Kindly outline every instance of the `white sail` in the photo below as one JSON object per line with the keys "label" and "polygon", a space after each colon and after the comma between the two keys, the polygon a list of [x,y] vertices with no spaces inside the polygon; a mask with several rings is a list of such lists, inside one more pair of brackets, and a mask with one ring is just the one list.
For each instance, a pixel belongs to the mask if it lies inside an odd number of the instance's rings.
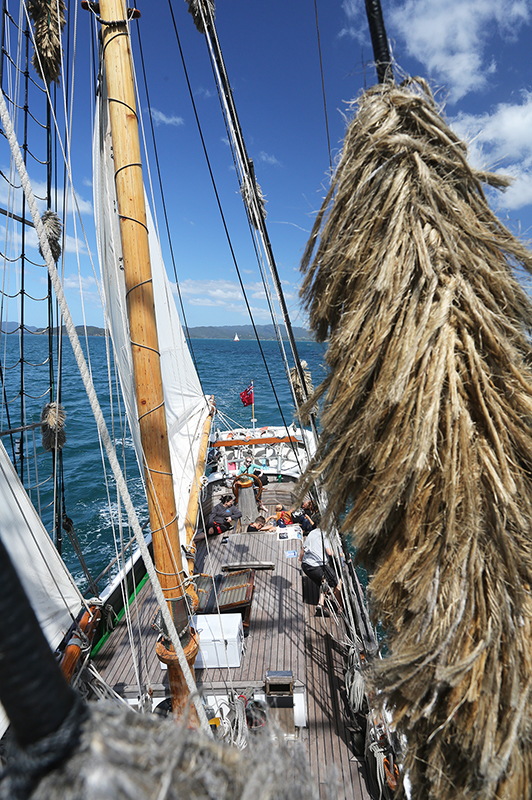
{"label": "white sail", "polygon": [[[186,544],[185,522],[190,491],[194,480],[202,430],[208,411],[208,405],[185,339],[165,269],[150,209],[146,198],[147,221],[153,282],[155,307],[166,415],[181,543]],[[114,167],[111,155],[111,138],[105,91],[98,104],[93,151],[94,181],[94,202],[100,264],[106,304],[106,314],[117,360],[122,390],[139,463],[143,463],[135,393],[122,256],[114,177]]]}
{"label": "white sail", "polygon": [[[19,478],[2,443],[0,441],[0,536],[15,568],[46,638],[53,651],[59,645],[83,607],[83,598],[53,544]],[[0,705],[0,737],[6,729],[9,722]]]}

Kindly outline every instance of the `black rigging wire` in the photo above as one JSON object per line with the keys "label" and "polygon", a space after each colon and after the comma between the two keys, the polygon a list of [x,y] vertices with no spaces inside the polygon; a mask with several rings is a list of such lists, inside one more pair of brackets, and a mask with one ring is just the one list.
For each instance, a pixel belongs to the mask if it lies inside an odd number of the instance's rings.
{"label": "black rigging wire", "polygon": [[[216,88],[219,100],[227,135],[228,142],[232,157],[236,175],[239,183],[241,195],[244,188],[239,176],[238,164],[229,125],[221,95],[220,88],[216,79],[216,73],[212,59],[210,58],[211,69],[213,74],[214,84]],[[253,234],[254,225],[248,203],[244,201],[244,207],[251,235],[252,243],[256,259],[259,265],[269,312],[273,322],[274,320],[274,311],[270,295],[267,289],[263,271],[260,265],[262,260],[255,236]],[[279,327],[274,324],[274,328],[281,357],[283,357]]]}
{"label": "black rigging wire", "polygon": [[148,88],[140,31],[140,25],[137,23],[137,32],[142,69],[143,79],[149,114],[150,125],[160,191],[163,210],[172,264],[178,295],[184,325],[188,344],[196,370],[201,381],[187,321],[178,278],[171,235],[163,186],[156,140]]}
{"label": "black rigging wire", "polygon": [[[23,331],[25,323],[24,313],[25,309],[24,299],[25,291],[25,261],[26,239],[26,229],[23,224],[21,231],[21,265],[20,314],[20,325],[21,331],[19,339],[20,357],[20,381],[21,391],[20,414],[20,425],[24,426],[26,422],[26,408],[24,384],[24,336]],[[24,164],[27,165],[28,135],[28,113],[29,105],[28,101],[29,77],[29,22],[26,15],[24,32],[25,40],[24,100],[24,112],[23,156]],[[24,461],[24,437],[21,433],[19,454],[20,478],[23,483]],[[24,193],[22,199],[22,208],[21,217],[26,218],[26,198]]]}
{"label": "black rigging wire", "polygon": [[[265,295],[270,315],[272,320],[281,359],[285,360],[282,346],[282,335],[279,328],[275,323],[274,310],[263,269],[261,265],[262,259],[253,230],[256,226],[253,221],[249,203],[244,200],[244,207],[251,236],[252,243],[265,291]],[[218,83],[214,64],[208,44],[207,46],[208,53],[214,80],[219,100],[236,174],[239,183],[241,195],[243,196],[244,187],[240,179],[238,164],[232,137],[230,132],[229,121],[226,114]],[[252,174],[253,182],[256,188],[256,183],[252,160],[248,156],[245,148],[242,131],[238,127],[238,131],[244,150],[244,156]],[[301,465],[297,449],[294,444],[290,443],[295,458],[301,470]],[[228,87],[228,78],[225,70],[221,81]],[[268,248],[273,262],[273,256],[269,239],[266,237],[266,244]],[[226,97],[230,100],[230,88],[226,89]],[[279,408],[279,402],[274,388],[274,393]],[[288,430],[283,416],[284,428]],[[290,383],[290,376],[287,371],[287,378]],[[238,126],[238,118],[233,123]],[[244,297],[246,297],[244,288]],[[210,29],[208,24],[209,34]]]}
{"label": "black rigging wire", "polygon": [[331,174],[333,174],[332,156],[331,151],[328,116],[326,98],[324,78],[323,67],[322,54],[318,13],[317,0],[314,0],[317,39],[319,56],[320,69],[322,89],[323,100],[325,120],[326,131],[328,151]]}
{"label": "black rigging wire", "polygon": [[[210,57],[216,62],[225,99],[228,106],[228,113],[234,127],[234,133],[237,141],[236,145],[242,161],[242,168],[247,174],[251,191],[254,210],[257,211],[261,206],[261,198],[255,176],[253,162],[248,155],[233,96],[214,22],[212,10],[207,4],[205,8],[206,21],[204,19],[206,41]],[[259,210],[253,224],[260,233],[264,248],[267,261],[275,288],[296,370],[303,392],[307,397],[306,383],[281,284],[267,229],[264,215]],[[309,415],[313,432],[317,437],[317,431],[312,411]],[[248,213],[248,221],[251,217],[251,204],[244,198]],[[222,113],[225,117],[224,105],[222,102]],[[291,385],[291,377],[287,373],[287,377]],[[298,408],[297,398],[295,403]]]}
{"label": "black rigging wire", "polygon": [[380,0],[365,0],[366,11],[370,32],[377,73],[379,83],[392,82],[393,78],[392,64],[384,22]]}
{"label": "black rigging wire", "polygon": [[288,426],[281,408],[274,384],[260,340],[249,304],[228,229],[210,162],[198,114],[191,87],[175,19],[172,6],[172,1],[168,0],[169,7],[172,19],[174,30],[189,93],[208,169],[224,229],[232,258],[240,285],[261,355],[284,427],[288,430]]}

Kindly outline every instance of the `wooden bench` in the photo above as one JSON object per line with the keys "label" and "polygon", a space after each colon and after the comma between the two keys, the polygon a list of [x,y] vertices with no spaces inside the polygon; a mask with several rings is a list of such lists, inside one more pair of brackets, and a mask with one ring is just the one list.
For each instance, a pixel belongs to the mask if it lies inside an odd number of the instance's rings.
{"label": "wooden bench", "polygon": [[249,627],[251,608],[254,590],[255,572],[252,568],[236,571],[221,573],[214,576],[203,574],[195,576],[196,589],[199,599],[199,603],[196,614],[215,614],[219,608],[220,613],[242,613],[244,628]]}

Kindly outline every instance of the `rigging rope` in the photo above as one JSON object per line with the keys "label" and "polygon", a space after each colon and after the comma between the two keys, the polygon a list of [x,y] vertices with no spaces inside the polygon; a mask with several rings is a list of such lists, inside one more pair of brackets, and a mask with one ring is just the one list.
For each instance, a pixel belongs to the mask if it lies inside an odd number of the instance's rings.
{"label": "rigging rope", "polygon": [[[296,369],[303,383],[303,375],[300,365],[300,361],[284,296],[265,221],[262,193],[257,183],[252,159],[248,156],[231,88],[219,42],[211,7],[200,5],[199,9],[206,32],[206,40],[217,82],[222,90],[219,94],[222,104],[222,110],[230,124],[230,141],[234,141],[243,182],[242,193],[250,219],[251,224],[259,232],[285,326]],[[311,418],[311,423],[316,439],[317,433],[314,422]],[[205,20],[204,11],[209,19]]]}
{"label": "rigging rope", "polygon": [[[206,42],[218,90],[218,94],[222,107],[230,142],[234,143],[233,158],[237,152],[238,156],[236,163],[241,186],[241,191],[244,201],[252,235],[254,227],[259,233],[279,304],[296,369],[303,385],[304,378],[288,312],[266,225],[263,211],[262,194],[257,183],[252,159],[248,156],[230,84],[216,31],[212,10],[200,4],[199,11],[205,31]],[[290,379],[290,373],[278,329],[278,323],[273,313],[273,321],[281,348],[281,354],[284,358],[287,377],[295,402],[296,410],[298,405]],[[317,442],[317,431],[312,413],[309,419]],[[244,286],[237,266],[237,272],[245,298]],[[294,447],[295,458],[299,462],[297,451]],[[265,284],[265,277],[261,268],[261,276]],[[258,258],[259,268],[262,264]]]}
{"label": "rigging rope", "polygon": [[44,255],[45,259],[65,322],[65,326],[71,342],[75,356],[116,482],[119,487],[140,550],[166,625],[169,637],[173,645],[188,688],[193,696],[193,701],[197,711],[201,727],[207,735],[212,736],[203,705],[196,692],[196,687],[163,592],[159,583],[152,560],[145,542],[129,492],[124,480],[96,394],[62,288],[55,264],[52,257],[26,170],[3,95],[0,92],[0,117],[6,133]]}
{"label": "rigging rope", "polygon": [[162,205],[173,271],[175,279],[177,292],[188,344],[196,370],[199,374],[196,358],[190,335],[179,282],[178,278],[173,246],[168,217],[159,159],[152,114],[145,67],[140,30],[140,26],[136,24],[143,78],[144,80],[144,89],[146,96],[149,113],[150,126],[155,158]]}
{"label": "rigging rope", "polygon": [[182,63],[192,106],[204,153],[209,174],[230,251],[246,306],[269,381],[271,386],[284,427],[288,430],[288,426],[284,417],[277,395],[274,382],[269,370],[266,359],[255,324],[236,257],[227,225],[216,183],[210,162],[198,114],[191,87],[175,19],[171,3],[171,0],[168,0],[176,39]]}
{"label": "rigging rope", "polygon": [[[3,50],[0,70],[2,79],[8,85],[7,92],[16,114],[22,116],[25,158],[29,155],[37,163],[45,166],[47,174],[47,189],[45,201],[48,207],[52,206],[50,183],[51,140],[49,120],[43,124],[34,114],[30,114],[28,106],[28,90],[33,87],[44,96],[45,90],[32,79],[29,70],[29,39],[31,31],[28,16],[24,17],[25,5],[20,3],[18,22],[14,19],[4,7],[2,14],[2,40]],[[28,293],[26,287],[26,264],[37,266],[26,254],[27,235],[26,226],[33,226],[24,213],[25,201],[23,197],[22,204],[22,215],[15,215],[10,210],[2,211],[7,218],[5,231],[6,241],[4,260],[10,262],[20,262],[18,291],[12,296],[6,284],[8,270],[4,270],[0,318],[4,319],[4,298],[20,297],[20,305],[17,315],[20,320],[16,333],[19,339],[19,369],[21,380],[19,393],[10,402],[7,397],[5,374],[8,330],[6,332],[2,376],[2,382],[8,429],[12,425],[9,403],[18,400],[20,412],[21,428],[25,428],[27,416],[27,399],[35,399],[35,393],[30,395],[25,388],[30,382],[27,377],[26,365],[35,366],[26,357],[25,334],[29,332],[25,324],[27,300],[37,301],[48,299],[49,338],[53,325],[50,321],[50,298],[34,298]],[[35,489],[37,493],[37,506],[41,506],[40,490],[42,485],[38,475],[37,460],[29,458],[32,444],[35,451],[35,441],[30,442],[27,434],[23,431],[18,445],[12,438],[13,462],[21,479],[27,474],[25,482],[29,492]],[[46,161],[42,161],[32,152],[27,138],[28,120],[30,116],[39,128],[46,132],[47,144]],[[9,258],[7,241],[10,236],[10,252],[17,237],[11,224],[15,221],[23,225],[20,234],[20,252],[13,258]],[[49,385],[45,393],[53,400],[54,377],[53,354],[49,347],[48,357],[41,364],[48,363]],[[52,517],[52,535],[55,539],[55,523],[59,516],[59,487],[54,479],[54,497]],[[11,163],[9,176],[1,174],[8,184],[8,210],[15,192],[21,186],[15,186],[11,176],[15,166]],[[16,31],[18,56],[11,57],[12,30]],[[53,457],[53,472],[59,482],[60,478],[59,457]],[[4,71],[4,58],[10,68]],[[35,476],[33,481],[32,468]]]}

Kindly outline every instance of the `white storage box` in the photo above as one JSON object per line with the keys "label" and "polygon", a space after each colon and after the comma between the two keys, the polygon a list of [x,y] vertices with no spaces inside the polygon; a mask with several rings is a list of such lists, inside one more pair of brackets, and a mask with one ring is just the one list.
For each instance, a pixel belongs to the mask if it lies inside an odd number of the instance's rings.
{"label": "white storage box", "polygon": [[212,615],[197,615],[193,617],[193,626],[199,634],[200,648],[194,665],[195,669],[222,667],[240,667],[244,638],[241,614],[226,614],[220,615],[214,614]]}

